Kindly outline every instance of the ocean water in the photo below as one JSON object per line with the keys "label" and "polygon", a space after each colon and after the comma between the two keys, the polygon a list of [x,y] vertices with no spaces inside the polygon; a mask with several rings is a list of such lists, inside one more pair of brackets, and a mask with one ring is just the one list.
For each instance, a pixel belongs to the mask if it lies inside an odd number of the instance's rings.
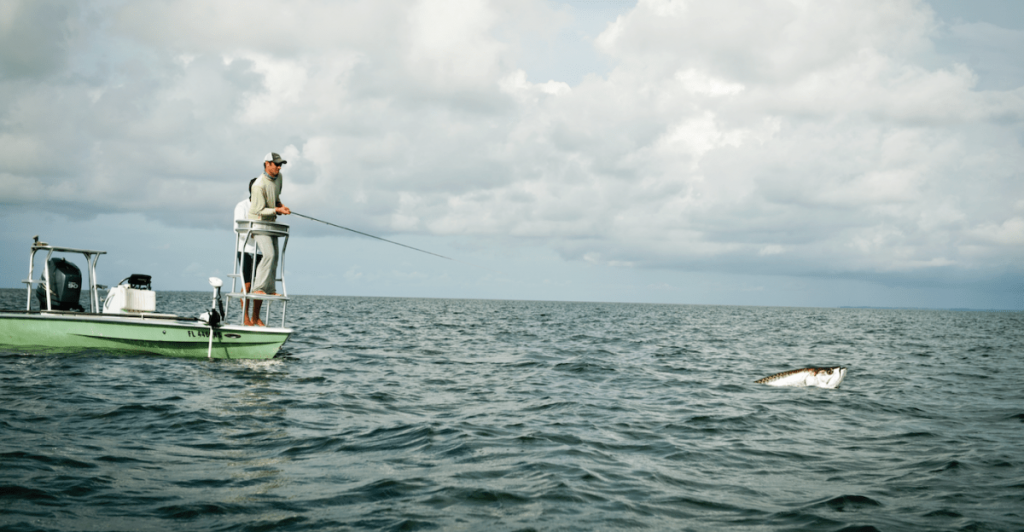
{"label": "ocean water", "polygon": [[[0,347],[0,527],[4,530],[253,530],[1024,530],[1024,314],[906,310],[832,309],[326,297],[299,296],[288,309],[295,332],[277,359],[262,362],[186,360],[96,351],[36,355]],[[784,369],[841,363],[850,369],[840,389],[768,387],[752,381]],[[206,293],[160,293],[159,310],[196,316],[209,302]],[[25,292],[0,290],[0,308],[19,308]]]}

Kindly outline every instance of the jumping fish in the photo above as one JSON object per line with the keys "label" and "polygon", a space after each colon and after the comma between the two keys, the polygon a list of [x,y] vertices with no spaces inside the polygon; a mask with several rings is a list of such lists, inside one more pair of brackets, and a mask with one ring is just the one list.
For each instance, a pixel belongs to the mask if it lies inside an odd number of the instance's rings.
{"label": "jumping fish", "polygon": [[792,370],[775,374],[755,381],[757,383],[775,386],[815,386],[823,388],[837,388],[846,376],[847,368],[838,366],[829,367],[810,367]]}

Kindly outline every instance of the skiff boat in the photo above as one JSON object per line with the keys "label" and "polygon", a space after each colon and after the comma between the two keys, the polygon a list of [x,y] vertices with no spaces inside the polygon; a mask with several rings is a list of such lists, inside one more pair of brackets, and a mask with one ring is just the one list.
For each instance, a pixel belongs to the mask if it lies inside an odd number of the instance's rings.
{"label": "skiff boat", "polygon": [[[234,359],[270,359],[276,355],[293,330],[284,326],[288,299],[284,279],[284,255],[287,247],[288,225],[273,222],[237,220],[234,231],[247,243],[257,235],[276,236],[283,240],[280,250],[279,273],[282,295],[247,294],[242,278],[240,261],[235,257],[232,277],[232,291],[226,297],[243,301],[264,300],[266,323],[270,324],[272,304],[280,302],[280,327],[244,326],[240,304],[228,305],[237,309],[238,324],[228,323],[221,296],[222,281],[215,277],[210,278],[213,294],[212,306],[196,318],[156,312],[156,293],[152,291],[150,275],[134,274],[110,288],[96,283],[96,264],[103,251],[52,246],[35,238],[31,246],[27,294],[26,310],[0,310],[0,348],[39,352],[66,352],[87,349],[109,350],[120,353],[146,353],[176,357]],[[63,254],[81,254],[86,258],[88,311],[80,306],[83,285],[81,272],[74,264],[62,257],[53,258],[55,252]],[[39,279],[33,279],[36,252],[47,251],[45,265]],[[98,290],[108,290],[106,298],[101,302]],[[33,294],[38,301],[38,310],[33,310]]]}

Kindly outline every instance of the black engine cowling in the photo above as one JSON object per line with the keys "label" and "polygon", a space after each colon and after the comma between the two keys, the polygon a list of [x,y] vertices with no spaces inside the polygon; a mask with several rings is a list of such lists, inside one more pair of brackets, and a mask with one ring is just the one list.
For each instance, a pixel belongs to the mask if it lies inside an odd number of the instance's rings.
{"label": "black engine cowling", "polygon": [[[50,301],[52,310],[71,310],[84,311],[79,302],[82,285],[82,276],[78,267],[62,258],[49,259],[47,266],[49,271],[50,288],[51,292]],[[41,310],[47,310],[47,298],[45,284],[45,276],[35,291]]]}

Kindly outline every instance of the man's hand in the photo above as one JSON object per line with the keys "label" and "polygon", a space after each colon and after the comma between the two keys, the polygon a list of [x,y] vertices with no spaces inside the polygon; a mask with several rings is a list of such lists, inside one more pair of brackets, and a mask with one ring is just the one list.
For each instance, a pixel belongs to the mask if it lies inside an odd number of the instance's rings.
{"label": "man's hand", "polygon": [[290,209],[282,204],[275,208],[275,212],[280,215],[286,215],[291,214],[291,213]]}

